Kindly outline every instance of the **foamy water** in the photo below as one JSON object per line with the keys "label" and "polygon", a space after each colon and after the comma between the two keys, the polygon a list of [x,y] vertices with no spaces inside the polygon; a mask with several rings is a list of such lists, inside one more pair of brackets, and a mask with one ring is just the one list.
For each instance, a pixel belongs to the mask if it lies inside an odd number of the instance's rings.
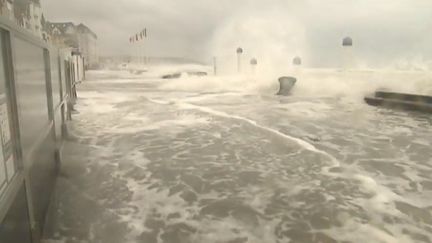
{"label": "foamy water", "polygon": [[293,97],[278,97],[273,95],[277,89],[276,79],[269,77],[232,76],[220,77],[185,77],[175,80],[163,80],[144,75],[133,76],[119,72],[102,72],[90,74],[87,82],[80,87],[77,111],[71,132],[73,139],[68,142],[65,153],[64,177],[59,182],[55,219],[56,224],[46,238],[69,242],[177,242],[212,242],[217,243],[252,242],[432,242],[432,184],[431,117],[427,115],[369,107],[362,102],[361,97],[377,88],[399,88],[406,92],[415,91],[429,92],[428,73],[367,72],[345,73],[334,71],[313,70],[301,72]]}

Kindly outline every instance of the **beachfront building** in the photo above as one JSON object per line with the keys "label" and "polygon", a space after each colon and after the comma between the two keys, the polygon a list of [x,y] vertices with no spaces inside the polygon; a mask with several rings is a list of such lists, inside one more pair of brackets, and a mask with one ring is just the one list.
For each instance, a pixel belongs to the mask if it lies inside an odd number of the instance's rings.
{"label": "beachfront building", "polygon": [[42,38],[42,18],[43,14],[42,9],[40,2],[40,0],[30,0],[28,5],[30,18],[29,19],[30,29],[34,34],[40,38]]}
{"label": "beachfront building", "polygon": [[56,23],[48,22],[44,25],[46,25],[45,29],[46,29],[48,35],[50,36],[51,42],[53,44],[60,48],[72,48],[77,49],[78,47],[78,40],[76,34],[75,25],[71,22],[66,22]]}
{"label": "beachfront building", "polygon": [[14,0],[13,4],[13,8],[15,20],[17,24],[23,28],[30,30],[30,12],[29,8],[30,0]]}
{"label": "beachfront building", "polygon": [[4,16],[10,20],[13,21],[14,19],[14,13],[13,4],[14,0],[0,0],[0,15]]}
{"label": "beachfront building", "polygon": [[40,0],[3,0],[2,7],[7,9],[2,10],[2,15],[8,15],[10,19],[16,22],[20,26],[28,30],[40,38],[42,38],[42,17],[43,15]]}
{"label": "beachfront building", "polygon": [[97,36],[90,28],[83,24],[75,25],[74,23],[70,22],[55,23],[47,22],[46,26],[47,32],[53,44],[62,48],[70,48],[77,52],[79,52],[84,59],[86,69],[87,68],[96,68],[99,63],[99,55],[97,47]]}
{"label": "beachfront building", "polygon": [[97,35],[90,29],[85,25],[84,24],[80,24],[76,27],[79,49],[85,60],[85,64],[86,68],[95,68],[98,66],[99,62],[99,57],[97,45]]}

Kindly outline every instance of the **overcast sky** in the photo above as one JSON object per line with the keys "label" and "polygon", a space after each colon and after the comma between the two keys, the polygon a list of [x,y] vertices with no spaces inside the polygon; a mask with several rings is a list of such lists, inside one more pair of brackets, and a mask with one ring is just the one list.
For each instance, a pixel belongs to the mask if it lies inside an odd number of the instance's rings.
{"label": "overcast sky", "polygon": [[333,65],[336,54],[341,51],[341,39],[348,35],[354,38],[355,52],[363,62],[383,65],[400,60],[415,60],[421,62],[432,58],[432,0],[251,0],[41,0],[45,14],[50,21],[71,21],[88,25],[98,35],[101,52],[106,55],[137,53],[137,47],[129,44],[129,37],[147,26],[149,37],[145,46],[151,56],[181,56],[209,61],[213,55],[222,56],[232,52],[238,46],[244,47],[245,51],[255,56],[277,56],[280,60],[285,56],[301,55],[310,65],[323,66]]}

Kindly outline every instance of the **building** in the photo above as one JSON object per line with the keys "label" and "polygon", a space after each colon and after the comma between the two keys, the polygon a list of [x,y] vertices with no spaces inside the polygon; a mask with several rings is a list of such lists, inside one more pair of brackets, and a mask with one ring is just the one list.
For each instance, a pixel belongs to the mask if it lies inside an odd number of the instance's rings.
{"label": "building", "polygon": [[[7,0],[4,2],[10,3],[13,10],[13,18],[11,15],[11,20],[15,20],[18,25],[28,30],[40,38],[42,38],[42,17],[43,15],[40,0]],[[1,2],[5,0],[0,0]]]}
{"label": "building", "polygon": [[44,28],[49,36],[50,39],[53,44],[62,48],[70,48],[73,50],[79,52],[83,56],[86,68],[96,68],[99,63],[99,55],[97,45],[97,36],[90,28],[83,24],[75,25],[74,23],[70,22],[57,23],[47,22]]}
{"label": "building", "polygon": [[22,28],[27,30],[39,38],[62,49],[71,49],[69,50],[79,54],[84,58],[85,68],[96,68],[99,64],[99,55],[97,43],[98,37],[90,28],[83,24],[76,25],[71,22],[56,23],[47,21],[44,16],[43,13],[40,0],[0,0],[0,15],[5,16]]}
{"label": "building", "polygon": [[79,48],[78,37],[77,37],[75,25],[71,22],[55,23],[50,22],[46,22],[44,29],[46,29],[47,34],[50,36],[51,42],[53,44],[59,47],[60,48],[68,48],[77,49]]}
{"label": "building", "polygon": [[77,32],[79,48],[79,50],[85,59],[86,63],[85,66],[88,68],[94,68],[98,66],[99,62],[99,57],[97,45],[97,35],[91,30],[86,26],[83,24],[79,24],[76,28]]}
{"label": "building", "polygon": [[76,83],[83,80],[83,76],[76,75],[83,70],[81,58],[73,55],[67,50],[60,51],[56,48],[51,48],[41,39],[36,38],[31,31],[26,31],[3,16],[0,21],[1,42],[5,44],[1,50],[0,61],[4,65],[0,72],[0,97],[0,148],[1,152],[0,159],[0,243],[41,243],[45,225],[48,225],[49,209],[55,190],[56,179],[59,175],[63,146],[67,133],[66,123],[72,118],[72,111],[76,96]]}
{"label": "building", "polygon": [[14,4],[14,0],[0,0],[0,15],[7,17],[9,20],[14,21],[15,17],[14,16],[14,10],[13,6]]}
{"label": "building", "polygon": [[43,14],[42,9],[40,2],[40,0],[30,0],[30,2],[28,6],[29,10],[29,14],[30,18],[29,19],[30,29],[34,34],[40,38],[42,38],[42,18]]}
{"label": "building", "polygon": [[71,22],[55,23],[47,22],[46,25],[47,34],[50,36],[50,39],[53,44],[63,48],[71,48],[76,51],[80,52],[84,59],[86,68],[94,68],[98,66],[99,62],[99,55],[97,45],[97,36],[90,28],[83,24],[76,25]]}
{"label": "building", "polygon": [[30,12],[29,8],[30,2],[29,0],[14,0],[13,4],[13,8],[15,20],[17,24],[23,28],[30,30]]}

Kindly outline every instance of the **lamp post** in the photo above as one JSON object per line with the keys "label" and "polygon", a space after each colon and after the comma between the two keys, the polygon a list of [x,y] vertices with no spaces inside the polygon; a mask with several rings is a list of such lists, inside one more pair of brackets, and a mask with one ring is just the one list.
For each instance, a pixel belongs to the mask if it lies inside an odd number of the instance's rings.
{"label": "lamp post", "polygon": [[255,74],[256,70],[257,63],[257,59],[256,58],[252,58],[250,61],[250,63],[252,70],[252,74]]}
{"label": "lamp post", "polygon": [[241,56],[243,52],[243,49],[239,47],[239,49],[238,47],[236,51],[237,55],[237,72],[240,73],[241,73]]}
{"label": "lamp post", "polygon": [[353,45],[353,41],[351,37],[346,37],[342,40],[343,54],[343,65],[344,69],[348,69],[352,67],[353,66],[354,58],[352,50]]}
{"label": "lamp post", "polygon": [[215,55],[213,58],[213,66],[214,76],[218,75],[217,74],[217,59]]}
{"label": "lamp post", "polygon": [[293,65],[296,66],[300,66],[302,63],[302,59],[298,56],[296,56],[293,60]]}

